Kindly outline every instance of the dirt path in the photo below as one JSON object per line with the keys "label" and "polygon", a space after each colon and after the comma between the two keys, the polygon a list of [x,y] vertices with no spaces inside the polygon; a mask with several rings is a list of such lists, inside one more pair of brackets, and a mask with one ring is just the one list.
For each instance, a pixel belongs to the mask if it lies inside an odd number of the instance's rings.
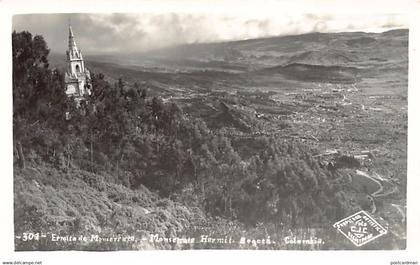
{"label": "dirt path", "polygon": [[[376,191],[372,192],[371,194],[367,196],[371,204],[372,210],[371,208],[371,213],[375,213],[377,209],[375,201],[375,198],[380,196],[384,196],[390,193],[382,194],[381,195],[382,191],[383,193],[384,187],[381,181],[385,181],[383,177],[382,177],[376,173],[375,172],[375,177],[373,177],[365,172],[360,170],[356,170],[356,174],[360,175],[358,176],[363,176],[376,183],[379,187]],[[393,192],[392,190],[391,193]]]}
{"label": "dirt path", "polygon": [[[379,185],[379,189],[375,191],[369,195],[368,196],[369,201],[372,203],[372,208],[371,213],[375,213],[377,210],[375,202],[375,198],[382,197],[392,194],[398,191],[398,188],[395,186],[385,191],[384,190],[384,185],[381,183],[385,182],[389,183],[387,180],[380,175],[374,172],[372,176],[363,171],[357,170],[356,169],[356,173],[361,176],[365,177],[373,181]],[[395,207],[402,217],[401,222],[404,223],[406,216],[404,206],[399,205],[391,203],[389,204],[394,207]]]}
{"label": "dirt path", "polygon": [[[382,183],[375,178],[369,175],[365,172],[360,170],[356,170],[356,173],[361,176],[368,178],[376,183],[380,188],[376,191],[370,194],[373,197],[377,197],[379,193],[383,192],[383,187]],[[383,180],[382,176],[381,179]]]}
{"label": "dirt path", "polygon": [[401,224],[402,222],[403,224],[406,219],[406,214],[403,208],[404,208],[404,207],[400,205],[394,204],[391,203],[391,206],[395,207],[401,215],[402,217]]}

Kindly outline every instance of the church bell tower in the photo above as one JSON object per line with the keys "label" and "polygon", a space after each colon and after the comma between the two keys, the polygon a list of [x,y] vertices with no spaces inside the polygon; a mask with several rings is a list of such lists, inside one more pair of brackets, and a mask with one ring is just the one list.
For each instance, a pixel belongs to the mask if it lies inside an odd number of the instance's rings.
{"label": "church bell tower", "polygon": [[85,66],[81,50],[79,50],[76,44],[71,26],[69,24],[68,50],[66,51],[67,57],[67,69],[65,75],[65,91],[68,96],[72,96],[78,101],[82,100],[86,95],[90,95],[92,87],[91,83],[90,72]]}

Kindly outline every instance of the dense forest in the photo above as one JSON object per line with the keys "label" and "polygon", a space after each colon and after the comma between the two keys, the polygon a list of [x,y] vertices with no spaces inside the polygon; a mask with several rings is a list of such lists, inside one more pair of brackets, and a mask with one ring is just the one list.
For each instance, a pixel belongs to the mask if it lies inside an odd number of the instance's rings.
{"label": "dense forest", "polygon": [[[285,231],[295,231],[299,228],[316,228],[330,230],[333,223],[364,207],[350,202],[344,190],[340,176],[336,172],[337,168],[322,166],[318,158],[313,156],[319,152],[298,141],[279,137],[257,136],[252,140],[257,147],[245,156],[239,152],[241,148],[224,129],[210,129],[203,120],[184,113],[181,107],[174,103],[164,101],[158,96],[149,96],[148,89],[136,83],[131,84],[121,79],[114,84],[109,83],[102,73],[92,73],[93,94],[79,104],[65,95],[63,73],[49,67],[48,58],[49,50],[43,36],[33,36],[26,31],[12,34],[13,48],[13,118],[15,185],[15,233],[29,229],[51,231],[51,223],[43,222],[50,213],[47,206],[41,211],[37,205],[28,206],[28,201],[36,201],[24,190],[26,178],[34,179],[35,173],[28,173],[31,169],[42,173],[49,172],[48,177],[40,177],[35,184],[50,185],[60,189],[60,176],[78,175],[87,185],[112,194],[111,187],[119,187],[123,193],[144,194],[171,205],[181,205],[189,210],[194,209],[201,213],[200,225],[204,227],[219,224],[220,233],[226,234],[233,224],[249,231],[261,227],[271,235]],[[192,227],[184,226],[173,233],[181,235]],[[142,200],[133,198],[132,204],[141,206]],[[333,232],[321,235],[325,238],[337,235]],[[157,228],[149,227],[151,233],[160,232]],[[110,221],[102,221],[98,225],[107,226]],[[134,222],[129,219],[127,225],[135,226]],[[32,248],[22,244],[21,249]]]}

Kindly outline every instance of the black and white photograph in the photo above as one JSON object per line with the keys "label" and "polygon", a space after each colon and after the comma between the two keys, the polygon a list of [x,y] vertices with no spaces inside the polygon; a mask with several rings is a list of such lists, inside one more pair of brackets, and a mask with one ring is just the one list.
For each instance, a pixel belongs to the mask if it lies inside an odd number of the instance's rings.
{"label": "black and white photograph", "polygon": [[9,43],[12,111],[12,150],[7,155],[12,158],[13,230],[14,252],[63,251],[106,252],[158,250],[283,250],[306,251],[341,250],[407,250],[407,180],[409,52],[410,25],[408,15],[395,12],[350,12],[346,13],[273,10],[266,6],[267,12],[241,12],[239,7],[235,9],[205,11],[156,9],[152,11],[138,9],[132,12],[28,12],[12,14]]}

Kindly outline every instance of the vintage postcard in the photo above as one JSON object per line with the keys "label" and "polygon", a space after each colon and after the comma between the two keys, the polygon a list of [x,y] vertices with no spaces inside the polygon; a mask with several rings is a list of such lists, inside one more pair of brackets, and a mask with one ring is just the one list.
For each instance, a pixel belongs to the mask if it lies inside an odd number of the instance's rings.
{"label": "vintage postcard", "polygon": [[[9,155],[12,167],[13,238],[2,238],[13,241],[14,252],[86,251],[201,250],[296,250],[301,251],[348,250],[406,250],[408,234],[408,132],[411,126],[408,122],[410,46],[412,31],[409,14],[369,8],[363,11],[335,12],[330,9],[316,10],[294,8],[277,10],[277,1],[269,2],[262,8],[258,2],[245,2],[244,10],[219,2],[219,9],[206,10],[211,4],[204,1],[199,4],[173,8],[97,11],[16,12],[11,14],[7,48],[11,65],[10,119],[13,138]],[[263,10],[252,12],[254,6]],[[396,264],[402,260],[387,260]]]}

